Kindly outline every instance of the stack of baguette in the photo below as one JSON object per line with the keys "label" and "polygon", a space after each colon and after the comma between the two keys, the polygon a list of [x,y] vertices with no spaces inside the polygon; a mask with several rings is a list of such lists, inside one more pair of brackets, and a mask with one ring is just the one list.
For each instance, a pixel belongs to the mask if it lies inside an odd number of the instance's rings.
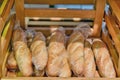
{"label": "stack of baguette", "polygon": [[[89,31],[86,32],[82,30],[87,30],[87,25],[82,24],[78,26],[78,27],[74,29],[72,34],[70,35],[68,40],[66,41],[65,29],[63,27],[59,27],[59,28],[52,31],[48,41],[47,42],[45,37],[42,32],[29,31],[25,31],[18,26],[13,32],[12,43],[12,50],[11,50],[7,60],[7,72],[6,76],[10,77],[25,76],[35,76],[39,77],[43,76],[56,77],[73,77],[71,76],[78,77],[91,77],[89,78],[99,77],[112,78],[116,77],[116,74],[113,63],[106,45],[105,44],[101,39],[90,39],[86,38],[89,36]],[[86,29],[83,29],[84,26]],[[47,43],[48,42],[48,45],[46,45]]]}

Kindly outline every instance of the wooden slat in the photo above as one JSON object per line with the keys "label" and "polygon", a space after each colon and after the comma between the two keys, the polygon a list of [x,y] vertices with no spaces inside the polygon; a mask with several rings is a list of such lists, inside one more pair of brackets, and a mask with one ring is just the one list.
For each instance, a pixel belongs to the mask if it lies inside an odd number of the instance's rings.
{"label": "wooden slat", "polygon": [[114,65],[117,75],[118,76],[120,76],[120,72],[118,72],[118,57],[117,52],[115,48],[112,43],[112,42],[108,33],[106,34],[107,33],[103,31],[102,34],[102,40],[106,43],[110,53],[112,61],[113,61]]}
{"label": "wooden slat", "polygon": [[[1,28],[0,30],[0,56],[2,56],[1,44]],[[1,79],[2,71],[2,60],[0,60],[0,77]],[[0,22],[0,28],[2,27],[1,20]]]}
{"label": "wooden slat", "polygon": [[12,7],[14,3],[14,0],[9,0],[9,1],[6,6],[1,16],[2,17],[4,21],[6,21],[10,13]]}
{"label": "wooden slat", "polygon": [[48,4],[52,5],[57,4],[91,4],[95,3],[95,0],[68,0],[70,1],[66,0],[25,0],[25,3],[30,4]]}
{"label": "wooden slat", "polygon": [[113,17],[116,22],[116,26],[117,24],[120,29],[120,22],[114,13],[112,13]]}
{"label": "wooden slat", "polygon": [[0,35],[2,31],[4,26],[3,27],[4,22],[2,18],[0,18]]}
{"label": "wooden slat", "polygon": [[21,24],[22,28],[25,28],[25,24],[24,13],[24,0],[15,0],[15,4],[16,16],[16,20],[19,20],[20,22],[20,26]]}
{"label": "wooden slat", "polygon": [[[120,31],[118,27],[116,27],[116,24],[112,17],[112,15],[110,15],[106,14],[105,17],[105,21],[106,21],[109,32],[112,37],[113,40],[115,44],[115,46],[119,54],[120,57]],[[118,68],[118,72],[120,72],[120,59],[119,57]]]}
{"label": "wooden slat", "polygon": [[112,10],[115,14],[119,21],[120,21],[120,0],[108,0],[109,3],[112,9]]}
{"label": "wooden slat", "polygon": [[[5,38],[6,41],[4,42],[6,42],[3,48],[2,53],[0,53],[0,60],[1,58],[0,63],[0,70],[1,72],[0,73],[2,73],[2,69],[1,71],[3,64],[6,54],[9,44],[11,38],[12,32],[14,25],[14,21],[15,19],[13,15],[10,20],[10,25],[9,29],[7,33],[7,36]],[[0,75],[1,77],[3,74]],[[1,46],[2,48],[2,45]]]}
{"label": "wooden slat", "polygon": [[3,25],[1,26],[0,27],[0,31],[2,31],[4,27],[5,23],[6,22],[8,17],[9,17],[10,11],[13,5],[14,1],[15,0],[12,0],[8,1],[8,2],[5,7],[3,13],[1,14],[0,23],[1,21],[0,25]]}
{"label": "wooden slat", "polygon": [[100,35],[102,23],[104,12],[106,1],[107,0],[96,0],[96,14],[94,24],[93,28],[94,26],[93,31],[93,36],[94,36],[97,37],[95,36],[99,37]]}
{"label": "wooden slat", "polygon": [[3,78],[0,80],[120,80],[120,78],[84,78],[74,77],[70,78],[72,77],[67,78],[63,78],[59,77],[60,78],[56,77],[19,77],[15,78],[14,76],[14,78],[10,77],[11,78],[7,77],[9,78]]}
{"label": "wooden slat", "polygon": [[68,9],[70,10],[62,9],[31,9],[27,8],[26,10],[25,8],[25,17],[56,17],[69,18],[95,18],[95,10],[72,10]]}
{"label": "wooden slat", "polygon": [[7,35],[5,37],[6,42],[4,48],[3,49],[3,53],[4,55],[2,56],[3,58],[6,52],[11,38],[12,32],[14,25],[15,20],[14,22],[14,16],[12,16],[9,29],[8,30]]}

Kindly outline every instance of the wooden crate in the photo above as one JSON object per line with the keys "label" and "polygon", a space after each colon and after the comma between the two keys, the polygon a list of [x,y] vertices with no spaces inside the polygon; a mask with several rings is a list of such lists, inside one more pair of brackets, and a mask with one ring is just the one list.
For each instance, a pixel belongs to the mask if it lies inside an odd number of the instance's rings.
{"label": "wooden crate", "polygon": [[[80,18],[90,18],[94,20],[94,22],[92,26],[93,32],[91,36],[92,37],[98,37],[102,39],[107,45],[109,50],[118,76],[119,76],[119,72],[120,73],[118,64],[119,62],[119,58],[117,54],[118,49],[118,45],[117,47],[115,46],[114,48],[113,42],[112,44],[110,36],[112,36],[110,29],[108,29],[110,34],[106,33],[106,30],[103,29],[103,32],[101,29],[102,25],[103,18],[105,5],[106,1],[107,0],[79,0],[69,1],[69,2],[66,0],[15,0],[16,16],[16,20],[20,20],[20,24],[24,29],[29,27],[25,27],[25,17],[53,17],[70,18],[77,18],[75,17]],[[1,61],[2,63],[3,61],[1,70],[2,68],[1,74],[2,72],[2,76],[1,80],[95,80],[99,79],[104,80],[119,80],[119,78],[111,78],[113,79],[105,78],[82,78],[72,77],[68,78],[50,77],[17,77],[11,78],[13,77],[7,77],[5,76],[6,72],[6,70],[5,66],[8,55],[7,51],[11,37],[13,28],[14,26],[14,17],[11,17],[11,27],[7,34],[10,37],[6,37],[6,44],[7,44],[4,48],[3,53],[0,57],[1,57],[4,59]],[[25,8],[24,5],[25,3],[32,4],[48,4],[52,5],[57,4],[93,4],[95,5],[95,9],[93,10],[83,10],[65,9],[41,9]],[[105,17],[107,24],[107,26],[109,26],[113,23],[109,20],[111,20],[107,14]],[[45,28],[39,28],[39,27],[35,29],[39,31],[41,31],[41,30],[46,33],[49,34],[46,30]],[[117,37],[117,34],[112,35],[116,37]],[[69,31],[69,29],[67,28],[65,29]],[[114,33],[115,30],[111,31]],[[113,41],[117,41],[116,39]],[[31,27],[34,28],[34,27],[35,26]],[[112,25],[111,28],[113,28]],[[102,31],[102,35],[101,32],[101,30]],[[106,17],[107,15],[107,19]],[[48,28],[49,30],[49,27]]]}

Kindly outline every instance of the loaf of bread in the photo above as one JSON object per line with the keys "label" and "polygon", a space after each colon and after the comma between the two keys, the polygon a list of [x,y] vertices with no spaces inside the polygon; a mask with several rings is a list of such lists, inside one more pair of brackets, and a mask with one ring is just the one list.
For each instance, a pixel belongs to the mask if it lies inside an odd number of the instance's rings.
{"label": "loaf of bread", "polygon": [[94,56],[92,49],[91,50],[92,45],[90,43],[90,39],[85,41],[84,55],[85,64],[84,65],[84,76],[87,77],[95,77],[96,71],[96,67],[95,63]]}
{"label": "loaf of bread", "polygon": [[[44,75],[43,73],[45,71],[43,71],[45,68],[47,64],[48,58],[48,54],[46,44],[44,35],[40,32],[36,34],[34,38],[30,48],[32,53],[32,60],[33,64],[35,67],[35,72],[39,73],[39,74],[43,74],[43,75],[39,75],[39,76],[43,76]],[[41,71],[42,73],[40,73]],[[38,76],[38,74],[36,75]]]}
{"label": "loaf of bread", "polygon": [[46,72],[48,76],[55,77],[59,76],[60,77],[70,77],[71,76],[71,72],[70,67],[68,61],[68,54],[65,48],[65,34],[63,30],[64,30],[62,27],[60,28],[52,33],[52,34],[49,41],[48,52],[49,56],[48,61]]}
{"label": "loaf of bread", "polygon": [[84,36],[80,33],[82,32],[76,31],[72,33],[69,40],[68,41],[67,52],[68,50],[69,56],[69,62],[72,70],[74,74],[74,75],[79,76],[83,76],[84,74]]}
{"label": "loaf of bread", "polygon": [[96,62],[98,69],[99,72],[102,77],[112,78],[116,77],[116,73],[111,59],[110,56],[109,52],[106,46],[103,41],[102,41],[99,39],[94,39],[93,41],[93,45],[92,46],[96,61]]}
{"label": "loaf of bread", "polygon": [[13,39],[12,37],[13,43],[13,49],[15,54],[15,58],[17,62],[19,69],[23,75],[24,76],[28,76],[32,75],[33,71],[32,66],[32,56],[30,51],[27,45],[26,41],[25,32],[20,28],[18,28],[14,30],[13,35]]}
{"label": "loaf of bread", "polygon": [[17,68],[17,64],[13,51],[11,51],[8,57],[7,62],[7,68],[11,70],[16,70]]}

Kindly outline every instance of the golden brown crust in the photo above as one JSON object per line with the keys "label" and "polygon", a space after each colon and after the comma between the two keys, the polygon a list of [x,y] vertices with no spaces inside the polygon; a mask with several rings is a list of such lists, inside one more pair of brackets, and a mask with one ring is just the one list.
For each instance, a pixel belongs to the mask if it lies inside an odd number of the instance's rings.
{"label": "golden brown crust", "polygon": [[92,46],[96,61],[96,62],[98,69],[99,72],[102,77],[112,78],[116,77],[116,73],[111,59],[110,56],[109,52],[106,46],[102,41],[98,40],[94,40],[93,45]]}
{"label": "golden brown crust", "polygon": [[67,57],[68,55],[67,51],[66,51],[65,47],[64,43],[65,45],[65,34],[62,34],[64,33],[60,31],[56,31],[52,33],[49,44],[48,49],[49,57],[46,71],[48,76],[58,77],[56,76],[63,77],[70,77],[71,75],[70,67],[68,61]]}
{"label": "golden brown crust", "polygon": [[47,64],[48,58],[48,54],[46,46],[45,39],[44,35],[41,33],[37,33],[34,38],[30,48],[32,52],[32,60],[34,67],[35,65],[35,69],[40,75],[40,73],[38,72],[43,71]]}
{"label": "golden brown crust", "polygon": [[96,71],[96,67],[94,57],[93,51],[92,51],[90,42],[86,40],[85,42],[84,55],[84,59],[85,57],[84,61],[85,59],[84,70],[84,76],[87,77],[92,77],[90,78],[95,77]]}
{"label": "golden brown crust", "polygon": [[27,44],[21,41],[18,41],[14,42],[13,46],[15,54],[15,57],[18,64],[18,66],[20,70],[24,76],[28,76],[32,75],[33,72],[32,67],[32,57],[30,51],[27,46]]}
{"label": "golden brown crust", "polygon": [[73,72],[76,76],[83,76],[84,68],[84,51],[83,53],[84,49],[84,38],[82,34],[78,31],[72,33],[68,42],[68,45],[67,50],[69,54],[69,61],[71,68]]}

